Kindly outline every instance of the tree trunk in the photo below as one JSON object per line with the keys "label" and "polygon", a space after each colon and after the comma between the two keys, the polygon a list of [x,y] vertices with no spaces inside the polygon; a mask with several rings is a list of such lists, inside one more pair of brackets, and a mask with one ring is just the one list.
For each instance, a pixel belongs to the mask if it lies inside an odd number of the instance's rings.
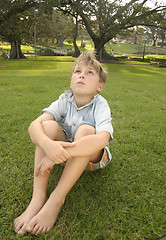
{"label": "tree trunk", "polygon": [[16,41],[12,41],[11,44],[10,58],[13,59],[24,59],[26,58],[22,52],[21,49],[21,41],[19,40],[14,40]]}
{"label": "tree trunk", "polygon": [[104,49],[104,45],[102,46],[96,43],[95,44],[95,53],[97,60],[101,61],[106,60],[118,60],[118,59],[106,52],[105,47]]}
{"label": "tree trunk", "polygon": [[161,47],[164,47],[165,35],[164,31],[162,29],[161,34],[161,38],[162,40]]}
{"label": "tree trunk", "polygon": [[59,47],[63,47],[63,43],[65,39],[63,36],[61,36],[59,37],[59,41],[58,45]]}
{"label": "tree trunk", "polygon": [[145,52],[145,48],[146,42],[144,43],[143,54],[143,62],[144,60]]}
{"label": "tree trunk", "polygon": [[153,45],[151,45],[156,47],[157,45],[157,43],[158,39],[156,35],[153,39]]}
{"label": "tree trunk", "polygon": [[73,57],[78,57],[80,55],[80,51],[78,47],[76,42],[78,31],[78,20],[76,16],[76,22],[74,30],[73,39],[74,50],[75,50]]}
{"label": "tree trunk", "polygon": [[137,34],[135,32],[134,37],[134,44],[137,44]]}

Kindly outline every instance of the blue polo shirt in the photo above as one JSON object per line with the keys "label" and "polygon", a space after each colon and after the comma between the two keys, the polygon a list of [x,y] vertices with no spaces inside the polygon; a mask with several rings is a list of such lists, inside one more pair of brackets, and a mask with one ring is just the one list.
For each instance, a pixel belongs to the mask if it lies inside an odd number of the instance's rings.
{"label": "blue polo shirt", "polygon": [[90,125],[94,127],[96,131],[96,133],[98,133],[102,131],[106,131],[110,133],[111,137],[109,138],[112,139],[113,137],[113,128],[111,123],[112,117],[111,119],[111,114],[109,106],[106,100],[100,95],[99,94],[95,95],[93,99],[87,104],[83,106],[78,108],[74,99],[74,96],[72,91],[65,91],[65,93],[61,94],[58,100],[57,100],[51,104],[48,108],[43,108],[42,113],[46,112],[51,113],[54,117],[56,122],[58,122],[64,130],[66,134],[69,141],[72,142],[74,139],[75,134],[77,130],[81,125],[86,124]]}

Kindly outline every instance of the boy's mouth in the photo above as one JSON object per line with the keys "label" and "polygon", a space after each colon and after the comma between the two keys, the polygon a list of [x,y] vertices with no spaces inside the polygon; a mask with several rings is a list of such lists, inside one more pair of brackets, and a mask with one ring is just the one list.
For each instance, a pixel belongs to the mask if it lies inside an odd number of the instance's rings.
{"label": "boy's mouth", "polygon": [[77,84],[85,85],[85,83],[81,81],[77,82]]}

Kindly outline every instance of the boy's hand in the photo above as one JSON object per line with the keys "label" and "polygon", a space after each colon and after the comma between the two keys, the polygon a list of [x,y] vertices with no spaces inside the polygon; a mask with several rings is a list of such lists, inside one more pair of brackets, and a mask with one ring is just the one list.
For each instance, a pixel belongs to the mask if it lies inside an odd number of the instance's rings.
{"label": "boy's hand", "polygon": [[75,143],[66,142],[60,141],[52,141],[52,140],[50,141],[45,145],[44,150],[49,159],[55,164],[59,164],[67,160],[70,156],[70,155],[65,149],[65,148],[74,147],[75,145]]}
{"label": "boy's hand", "polygon": [[40,173],[43,177],[45,174],[49,174],[52,169],[54,165],[54,163],[46,156],[43,158],[42,158],[41,162],[36,166],[35,170],[35,174],[37,177]]}

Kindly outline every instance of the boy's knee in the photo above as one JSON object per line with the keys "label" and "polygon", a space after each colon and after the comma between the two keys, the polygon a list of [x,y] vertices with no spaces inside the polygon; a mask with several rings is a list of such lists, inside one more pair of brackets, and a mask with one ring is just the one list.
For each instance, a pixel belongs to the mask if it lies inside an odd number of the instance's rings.
{"label": "boy's knee", "polygon": [[48,130],[54,126],[56,124],[57,124],[55,121],[51,120],[46,120],[48,121],[43,121],[42,124],[42,126],[44,130]]}
{"label": "boy's knee", "polygon": [[84,136],[91,135],[91,134],[95,134],[95,128],[94,127],[87,124],[83,124],[85,125],[81,125],[77,130],[74,138],[76,140]]}
{"label": "boy's knee", "polygon": [[52,139],[54,139],[55,135],[54,137],[54,129],[58,127],[58,125],[57,127],[58,123],[52,120],[50,120],[42,122],[42,126],[44,131],[46,135]]}

